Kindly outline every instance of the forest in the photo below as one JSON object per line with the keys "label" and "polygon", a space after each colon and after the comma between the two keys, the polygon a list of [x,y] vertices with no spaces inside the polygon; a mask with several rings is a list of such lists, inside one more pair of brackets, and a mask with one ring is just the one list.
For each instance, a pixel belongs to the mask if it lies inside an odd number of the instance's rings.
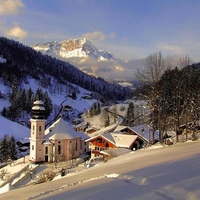
{"label": "forest", "polygon": [[196,139],[196,134],[199,129],[200,109],[200,63],[192,64],[190,66],[190,58],[186,55],[180,58],[180,62],[179,66],[173,67],[170,65],[168,65],[163,57],[161,52],[157,52],[147,57],[146,62],[145,68],[142,70],[138,70],[137,77],[143,84],[142,90],[140,92],[140,96],[142,96],[149,103],[147,103],[149,111],[148,119],[148,123],[152,128],[152,132],[159,129],[160,135],[160,141],[163,142],[163,136],[165,131],[170,130],[175,131],[176,135],[176,139],[178,142],[178,135],[184,132],[186,141],[188,137],[188,133],[191,133],[193,139]]}

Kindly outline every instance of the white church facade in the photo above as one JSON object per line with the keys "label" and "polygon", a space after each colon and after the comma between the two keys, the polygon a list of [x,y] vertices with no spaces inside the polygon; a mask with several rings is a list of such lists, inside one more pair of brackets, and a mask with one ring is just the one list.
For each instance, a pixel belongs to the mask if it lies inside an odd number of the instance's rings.
{"label": "white church facade", "polygon": [[35,101],[32,110],[32,118],[30,119],[31,125],[30,138],[30,161],[34,163],[47,162],[51,162],[66,161],[80,157],[84,153],[88,152],[88,144],[84,141],[89,137],[85,133],[81,132],[76,132],[64,119],[60,118],[47,129],[45,131],[45,125],[46,121],[45,116],[45,109],[42,101]]}

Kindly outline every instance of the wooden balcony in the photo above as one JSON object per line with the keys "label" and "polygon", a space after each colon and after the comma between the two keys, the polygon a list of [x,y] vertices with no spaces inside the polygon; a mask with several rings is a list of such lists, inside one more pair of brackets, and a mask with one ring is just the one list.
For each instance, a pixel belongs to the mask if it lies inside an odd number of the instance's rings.
{"label": "wooden balcony", "polygon": [[107,145],[106,147],[106,143],[94,142],[93,141],[93,145],[99,147],[103,148],[107,148],[109,146]]}

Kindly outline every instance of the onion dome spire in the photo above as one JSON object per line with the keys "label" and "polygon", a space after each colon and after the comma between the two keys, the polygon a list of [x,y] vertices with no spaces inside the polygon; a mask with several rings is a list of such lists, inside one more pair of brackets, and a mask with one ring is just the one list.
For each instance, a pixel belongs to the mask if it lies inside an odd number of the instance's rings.
{"label": "onion dome spire", "polygon": [[46,119],[46,115],[43,101],[39,100],[38,100],[36,101],[35,101],[31,111],[32,117],[32,119]]}

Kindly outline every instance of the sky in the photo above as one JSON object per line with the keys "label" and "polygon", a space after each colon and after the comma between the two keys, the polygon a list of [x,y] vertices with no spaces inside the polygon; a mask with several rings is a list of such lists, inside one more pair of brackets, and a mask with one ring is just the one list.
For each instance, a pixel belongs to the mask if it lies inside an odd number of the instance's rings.
{"label": "sky", "polygon": [[57,41],[58,42],[71,39],[84,37],[88,39],[99,49],[107,50],[120,59],[126,59],[128,60],[144,58],[153,53],[160,51],[166,56],[178,56],[189,55],[192,60],[199,62],[200,38],[200,19],[199,15],[200,5],[200,0],[107,0],[30,0],[0,0],[0,35],[16,40],[26,45],[31,45],[43,42]]}

